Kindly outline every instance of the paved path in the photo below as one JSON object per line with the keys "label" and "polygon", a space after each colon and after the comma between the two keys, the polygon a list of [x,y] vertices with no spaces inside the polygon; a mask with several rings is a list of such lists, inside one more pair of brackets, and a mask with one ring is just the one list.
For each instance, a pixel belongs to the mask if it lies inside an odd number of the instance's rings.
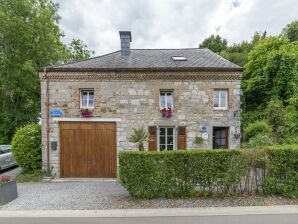
{"label": "paved path", "polygon": [[298,206],[273,206],[267,207],[237,207],[215,208],[206,208],[160,209],[150,209],[108,210],[86,211],[37,211],[33,212],[27,211],[0,211],[0,224],[4,223],[7,224],[31,224],[35,223],[44,224],[54,223],[69,224],[75,224],[82,223],[86,224],[105,223],[109,224],[116,223],[141,223],[139,224],[156,223],[165,224],[170,223],[174,224],[183,223],[183,224],[194,223],[223,224],[221,223],[237,224],[241,223],[242,224],[278,224],[282,223],[291,224],[297,224],[298,216]]}
{"label": "paved path", "polygon": [[135,223],[142,224],[181,224],[198,224],[202,223],[215,224],[275,224],[287,223],[285,224],[297,224],[298,215],[250,215],[248,216],[231,216],[197,217],[154,217],[132,218],[73,218],[54,218],[31,219],[15,218],[9,219],[3,218],[0,220],[0,224],[58,224],[56,223],[63,224],[121,224],[131,224]]}

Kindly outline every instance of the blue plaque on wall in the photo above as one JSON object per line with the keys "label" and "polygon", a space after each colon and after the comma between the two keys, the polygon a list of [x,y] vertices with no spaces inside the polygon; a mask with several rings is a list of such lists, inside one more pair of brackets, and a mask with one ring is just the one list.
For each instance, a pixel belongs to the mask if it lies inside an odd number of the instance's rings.
{"label": "blue plaque on wall", "polygon": [[58,108],[52,108],[50,111],[50,116],[53,117],[61,117],[62,115],[62,111]]}

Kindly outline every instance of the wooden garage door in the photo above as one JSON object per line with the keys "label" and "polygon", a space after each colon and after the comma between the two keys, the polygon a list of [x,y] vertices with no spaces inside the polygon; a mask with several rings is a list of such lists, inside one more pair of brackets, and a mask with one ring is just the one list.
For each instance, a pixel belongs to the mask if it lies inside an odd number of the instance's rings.
{"label": "wooden garage door", "polygon": [[90,178],[112,178],[116,177],[116,123],[90,122],[60,122],[60,172],[61,177]]}

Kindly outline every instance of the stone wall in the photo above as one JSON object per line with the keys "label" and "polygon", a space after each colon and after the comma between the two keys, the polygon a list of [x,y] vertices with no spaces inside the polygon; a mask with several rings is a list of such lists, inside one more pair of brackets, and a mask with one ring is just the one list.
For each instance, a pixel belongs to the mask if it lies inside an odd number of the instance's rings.
{"label": "stone wall", "polygon": [[[155,125],[160,126],[186,126],[187,136],[187,148],[212,148],[212,128],[215,126],[224,126],[229,127],[229,148],[238,148],[240,144],[240,139],[234,136],[234,132],[240,132],[240,80],[146,80],[88,80],[65,79],[61,80],[49,80],[49,109],[54,108],[60,108],[63,112],[63,117],[72,118],[80,118],[80,90],[93,88],[95,93],[95,97],[93,117],[104,118],[117,118],[117,150],[128,150],[136,148],[135,144],[129,143],[128,138],[131,134],[133,129],[143,125],[146,127]],[[159,91],[162,89],[170,89],[174,91],[174,112],[172,118],[162,118],[159,107]],[[58,150],[54,151],[50,150],[50,162],[57,174],[59,173],[59,130],[58,123],[54,121],[54,118],[50,117],[49,140],[58,142]],[[213,88],[228,89],[228,110],[214,110],[212,101],[213,97]],[[46,105],[46,82],[43,78],[41,83],[42,91],[42,122],[43,126],[42,130],[43,142],[43,166],[46,167]],[[210,138],[198,146],[194,144],[194,138],[200,134],[199,130],[202,126],[206,126]],[[51,76],[51,72],[47,75]]]}

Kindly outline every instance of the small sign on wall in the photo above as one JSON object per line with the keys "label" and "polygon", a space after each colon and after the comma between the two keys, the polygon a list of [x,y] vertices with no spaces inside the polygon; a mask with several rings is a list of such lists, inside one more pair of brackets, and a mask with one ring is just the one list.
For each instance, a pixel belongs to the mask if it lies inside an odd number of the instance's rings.
{"label": "small sign on wall", "polygon": [[63,113],[62,112],[59,108],[52,108],[50,111],[50,116],[53,117],[61,117]]}
{"label": "small sign on wall", "polygon": [[209,133],[205,132],[200,135],[202,135],[202,139],[205,140],[209,139],[208,138],[208,134]]}

